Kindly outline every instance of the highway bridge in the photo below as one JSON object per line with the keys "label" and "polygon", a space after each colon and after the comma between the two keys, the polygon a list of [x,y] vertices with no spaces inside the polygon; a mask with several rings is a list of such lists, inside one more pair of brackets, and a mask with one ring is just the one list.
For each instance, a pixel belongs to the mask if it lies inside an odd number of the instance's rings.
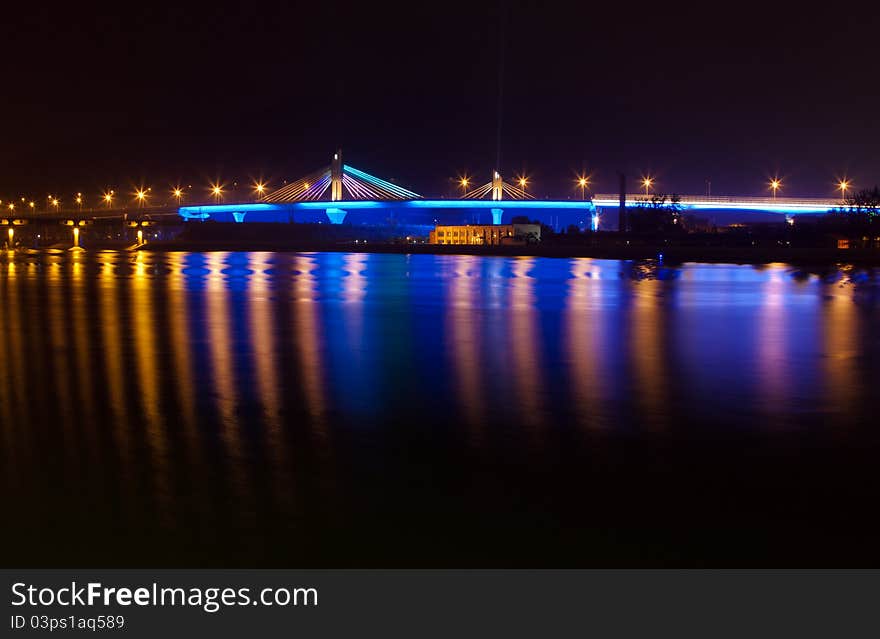
{"label": "highway bridge", "polygon": [[[787,215],[810,214],[822,214],[847,205],[841,199],[821,198],[724,196],[707,196],[681,195],[679,202],[685,211],[733,211],[777,213]],[[620,204],[620,194],[597,194],[592,197],[592,204],[599,208],[618,208]],[[625,194],[626,207],[634,207],[650,200],[651,195],[641,194]]]}

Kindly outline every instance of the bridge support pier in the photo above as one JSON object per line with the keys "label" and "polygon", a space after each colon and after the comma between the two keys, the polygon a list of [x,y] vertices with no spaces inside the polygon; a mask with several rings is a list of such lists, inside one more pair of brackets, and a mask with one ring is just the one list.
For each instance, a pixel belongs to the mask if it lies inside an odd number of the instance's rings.
{"label": "bridge support pier", "polygon": [[240,223],[244,222],[246,212],[233,212],[232,214],[235,222]]}
{"label": "bridge support pier", "polygon": [[499,208],[491,208],[492,222],[493,225],[500,225],[502,222],[503,209]]}
{"label": "bridge support pier", "polygon": [[332,225],[333,224],[342,224],[346,216],[347,211],[339,208],[327,208],[326,213]]}

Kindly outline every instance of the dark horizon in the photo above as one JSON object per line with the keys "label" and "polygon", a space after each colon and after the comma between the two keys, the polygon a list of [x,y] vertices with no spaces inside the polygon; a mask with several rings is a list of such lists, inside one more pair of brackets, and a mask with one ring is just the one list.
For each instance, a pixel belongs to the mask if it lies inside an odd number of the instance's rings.
{"label": "dark horizon", "polygon": [[832,16],[792,6],[738,8],[736,15],[719,15],[682,7],[550,7],[537,3],[505,3],[503,21],[495,1],[479,6],[323,9],[312,7],[204,6],[200,9],[118,8],[89,12],[76,7],[11,16],[3,44],[7,98],[0,109],[5,124],[0,199],[82,191],[92,197],[108,187],[123,193],[143,184],[159,191],[179,182],[206,189],[209,182],[263,178],[276,185],[327,164],[335,147],[342,146],[348,163],[427,195],[446,194],[449,179],[465,171],[478,183],[488,180],[495,163],[500,43],[504,52],[501,167],[507,178],[525,171],[536,194],[577,198],[574,177],[580,170],[593,174],[593,191],[616,192],[618,169],[634,181],[645,172],[657,177],[656,191],[703,194],[710,179],[713,194],[764,195],[769,177],[783,177],[782,195],[832,196],[836,178],[847,176],[858,189],[880,182],[876,113],[877,15],[853,11]]}

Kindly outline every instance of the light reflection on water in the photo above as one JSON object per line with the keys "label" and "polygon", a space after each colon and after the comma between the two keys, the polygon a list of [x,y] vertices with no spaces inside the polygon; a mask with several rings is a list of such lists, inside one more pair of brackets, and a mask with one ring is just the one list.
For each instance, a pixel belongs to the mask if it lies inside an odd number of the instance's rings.
{"label": "light reflection on water", "polygon": [[[492,557],[494,526],[514,524],[510,543],[539,534],[550,520],[592,531],[582,511],[566,499],[595,490],[590,508],[617,522],[616,497],[651,509],[645,481],[679,488],[698,462],[739,473],[747,462],[703,442],[733,439],[766,448],[789,436],[774,454],[791,455],[807,440],[816,451],[827,445],[875,450],[871,418],[880,347],[875,274],[846,268],[814,274],[778,264],[759,267],[695,264],[676,267],[604,260],[343,254],[97,252],[0,256],[0,412],[5,492],[26,523],[5,533],[11,544],[35,544],[57,525],[74,526],[84,557],[124,558],[128,542],[149,539],[156,544],[144,557],[223,564],[229,557],[219,550],[232,538],[241,540],[230,561],[251,565],[278,557],[375,564],[378,558],[406,563],[422,540],[453,544],[463,521],[473,522],[477,557]],[[732,484],[704,469],[727,499],[762,512],[759,484]],[[652,523],[661,530],[674,528],[705,506],[678,496]],[[754,470],[773,487],[786,468],[758,463]],[[95,530],[112,531],[113,542],[94,543]],[[830,452],[821,463],[840,471]],[[534,557],[556,557],[546,547]]]}

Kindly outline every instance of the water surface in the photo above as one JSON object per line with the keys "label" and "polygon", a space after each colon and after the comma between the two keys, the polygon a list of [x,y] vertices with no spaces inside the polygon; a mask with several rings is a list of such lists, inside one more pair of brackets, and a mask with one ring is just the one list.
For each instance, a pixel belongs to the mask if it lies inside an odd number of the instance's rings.
{"label": "water surface", "polygon": [[875,511],[880,491],[876,413],[880,341],[877,281],[873,273],[836,269],[810,274],[785,265],[667,265],[584,259],[355,254],[68,252],[0,255],[0,436],[4,514],[3,563],[25,565],[523,566],[880,563]]}

